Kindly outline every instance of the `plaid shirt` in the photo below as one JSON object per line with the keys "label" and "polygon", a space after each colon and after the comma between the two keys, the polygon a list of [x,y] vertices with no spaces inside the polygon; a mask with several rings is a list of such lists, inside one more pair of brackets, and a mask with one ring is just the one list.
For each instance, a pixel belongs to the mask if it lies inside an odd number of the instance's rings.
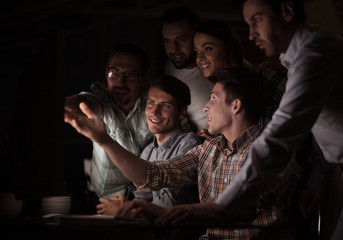
{"label": "plaid shirt", "polygon": [[[251,144],[258,137],[261,132],[261,128],[256,124],[248,129],[238,138],[233,143],[233,149],[231,152],[226,146],[226,140],[224,136],[219,136],[206,142],[191,150],[187,153],[168,160],[147,163],[147,182],[143,185],[138,187],[144,190],[156,190],[162,187],[171,187],[197,183],[199,190],[199,196],[202,203],[206,202],[210,200],[215,200],[233,180],[243,166],[248,155]],[[279,196],[289,192],[294,179],[298,179],[294,173],[296,163],[294,160],[293,163],[267,191],[263,194],[258,202],[257,215],[256,219],[247,226],[231,228],[208,228],[205,238],[225,239],[249,239],[263,233],[265,237],[275,233],[273,230],[278,229],[285,228],[286,217],[290,214],[290,209],[286,207],[293,195],[287,195],[287,199]]]}

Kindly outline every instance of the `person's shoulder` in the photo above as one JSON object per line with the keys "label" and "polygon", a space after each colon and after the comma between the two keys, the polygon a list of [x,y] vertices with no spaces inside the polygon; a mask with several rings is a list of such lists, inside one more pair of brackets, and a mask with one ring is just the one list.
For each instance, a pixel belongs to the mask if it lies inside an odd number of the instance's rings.
{"label": "person's shoulder", "polygon": [[146,159],[146,156],[151,152],[154,147],[154,143],[153,141],[151,142],[147,145],[145,146],[140,155],[141,158]]}
{"label": "person's shoulder", "polygon": [[102,104],[107,104],[109,101],[109,92],[106,84],[103,82],[95,81],[97,82],[93,82],[90,87],[91,93],[97,98],[101,105]]}
{"label": "person's shoulder", "polygon": [[214,146],[216,146],[220,144],[225,144],[226,142],[225,138],[224,136],[220,134],[221,135],[218,135],[210,139],[206,139],[206,142],[205,140],[204,144]]}
{"label": "person's shoulder", "polygon": [[91,91],[100,91],[107,92],[107,88],[106,83],[98,81],[96,81],[92,83],[90,87]]}
{"label": "person's shoulder", "polygon": [[328,30],[317,25],[307,25],[300,27],[301,28],[297,31],[296,36],[300,44],[305,45],[318,45],[318,48],[325,49],[325,47],[335,47],[335,48],[339,46],[343,47],[343,38],[340,36],[332,32],[328,31]]}
{"label": "person's shoulder", "polygon": [[330,65],[332,68],[336,67],[340,68],[342,63],[343,45],[343,40],[340,36],[320,27],[320,26],[313,25],[311,26],[306,26],[299,32],[295,42],[293,51],[298,54],[294,54],[300,58],[306,59],[307,62],[316,62],[320,64]]}
{"label": "person's shoulder", "polygon": [[202,137],[198,135],[193,132],[189,132],[183,131],[178,137],[181,143],[195,144],[199,144],[203,143],[205,139]]}

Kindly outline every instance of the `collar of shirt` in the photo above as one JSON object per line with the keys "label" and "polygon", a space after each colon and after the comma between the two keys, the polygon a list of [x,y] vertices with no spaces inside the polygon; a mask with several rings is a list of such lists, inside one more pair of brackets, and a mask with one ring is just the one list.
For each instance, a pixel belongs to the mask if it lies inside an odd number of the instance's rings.
{"label": "collar of shirt", "polygon": [[233,152],[240,152],[246,148],[247,146],[248,145],[256,139],[259,134],[260,136],[260,134],[262,130],[259,126],[258,124],[254,124],[243,132],[233,143],[232,145],[233,147]]}
{"label": "collar of shirt", "polygon": [[287,53],[281,53],[279,58],[282,65],[289,69],[290,64],[294,61],[293,57],[297,55],[299,43],[301,43],[301,37],[303,33],[306,29],[307,27],[305,23],[299,25],[291,40],[286,52]]}
{"label": "collar of shirt", "polygon": [[178,137],[182,132],[182,129],[180,128],[178,128],[166,141],[159,146],[157,143],[156,136],[154,137],[153,142],[155,148],[160,148],[169,149],[174,143],[174,139]]}
{"label": "collar of shirt", "polygon": [[[145,109],[147,98],[147,90],[145,87],[142,91],[142,95],[137,99],[135,105],[130,111],[127,115],[126,117],[127,119],[131,118],[133,114],[137,111],[138,112],[145,111]],[[125,115],[122,110],[121,110],[117,107],[113,101],[113,100],[110,94],[108,95],[113,108],[115,112],[120,112],[120,113]]]}
{"label": "collar of shirt", "polygon": [[227,142],[226,138],[222,135],[219,136],[217,142],[217,146],[219,150],[223,153],[225,153],[225,151],[229,151],[230,154],[243,151],[246,147],[258,137],[262,131],[261,127],[257,124],[254,124],[243,132],[238,138],[233,141],[232,146],[233,147],[232,151],[229,150],[227,146]]}

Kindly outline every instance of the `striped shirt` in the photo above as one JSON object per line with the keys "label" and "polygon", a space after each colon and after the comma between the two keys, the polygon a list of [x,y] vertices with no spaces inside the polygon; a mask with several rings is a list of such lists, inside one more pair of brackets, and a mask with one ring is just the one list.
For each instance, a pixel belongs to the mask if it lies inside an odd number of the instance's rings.
{"label": "striped shirt", "polygon": [[[154,190],[164,187],[171,187],[197,183],[199,191],[199,197],[202,203],[217,199],[223,191],[233,180],[244,164],[249,152],[251,144],[261,134],[261,128],[256,124],[248,129],[238,138],[232,143],[233,147],[231,152],[226,146],[226,139],[221,135],[208,141],[184,154],[168,160],[151,162],[147,163],[147,180],[145,184],[138,187],[144,190]],[[292,186],[298,175],[294,171],[296,165],[296,161],[292,161],[292,165],[284,172],[280,176],[276,182],[262,195],[257,205],[257,215],[256,219],[247,225],[241,227],[223,228],[208,228],[206,236],[203,236],[204,240],[213,238],[218,239],[249,239],[261,233],[266,234],[263,236],[270,236],[275,233],[275,229],[287,228],[287,223],[288,217],[291,213],[288,207],[290,198],[294,197]],[[282,197],[287,192],[287,198]]]}

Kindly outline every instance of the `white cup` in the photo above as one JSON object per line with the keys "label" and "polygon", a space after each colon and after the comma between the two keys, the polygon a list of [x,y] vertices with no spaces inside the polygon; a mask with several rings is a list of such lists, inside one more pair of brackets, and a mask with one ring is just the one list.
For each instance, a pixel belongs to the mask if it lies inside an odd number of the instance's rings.
{"label": "white cup", "polygon": [[50,214],[69,214],[71,206],[71,197],[69,196],[48,196],[50,197],[46,197],[42,198],[41,203],[42,216],[43,215]]}
{"label": "white cup", "polygon": [[12,218],[16,217],[21,213],[23,201],[21,200],[17,200],[15,197],[14,193],[0,193],[0,217],[7,218]]}

